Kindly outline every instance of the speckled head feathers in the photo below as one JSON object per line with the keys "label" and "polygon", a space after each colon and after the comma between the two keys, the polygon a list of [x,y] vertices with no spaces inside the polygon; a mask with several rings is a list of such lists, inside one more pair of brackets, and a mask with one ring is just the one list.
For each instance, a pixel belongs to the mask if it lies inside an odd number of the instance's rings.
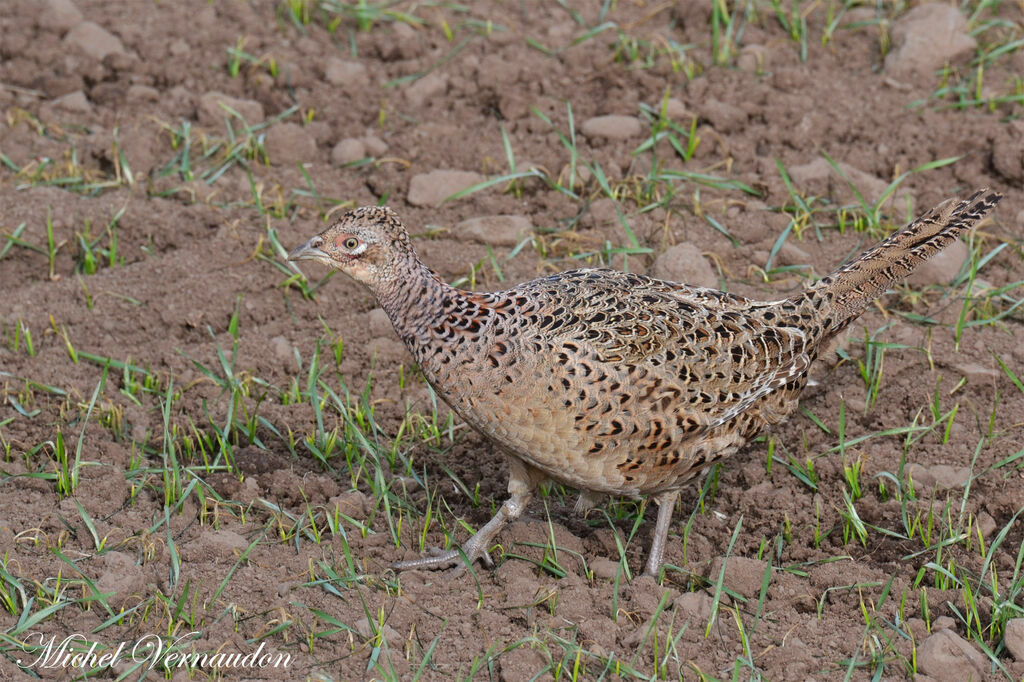
{"label": "speckled head feathers", "polygon": [[313,260],[342,271],[374,290],[392,278],[399,264],[412,256],[413,252],[407,231],[395,212],[387,207],[360,207],[347,212],[325,230],[291,252],[289,260]]}
{"label": "speckled head feathers", "polygon": [[394,210],[385,206],[365,206],[348,211],[328,229],[360,231],[368,235],[373,234],[378,236],[381,240],[390,242],[396,246],[408,248],[410,244],[407,230]]}

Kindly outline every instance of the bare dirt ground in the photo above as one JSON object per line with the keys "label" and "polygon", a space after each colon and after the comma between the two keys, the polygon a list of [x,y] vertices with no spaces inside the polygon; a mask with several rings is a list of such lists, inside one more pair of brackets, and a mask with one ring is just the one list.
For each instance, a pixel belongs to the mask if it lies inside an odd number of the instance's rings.
{"label": "bare dirt ground", "polygon": [[[1024,508],[1024,307],[1021,5],[1009,3],[938,4],[615,2],[354,3],[289,1],[133,2],[3,0],[0,33],[0,678],[92,676],[254,679],[773,679],[1024,679],[1024,533],[1018,516]],[[448,281],[490,290],[548,272],[601,263],[768,299],[790,293],[936,202],[986,185],[1006,194],[995,215],[947,258],[872,308],[816,366],[800,412],[684,493],[672,531],[663,581],[639,578],[654,519],[636,500],[612,500],[583,515],[573,514],[574,492],[553,484],[498,541],[495,564],[456,576],[390,571],[389,562],[467,538],[504,499],[506,468],[500,454],[458,422],[430,392],[371,297],[350,280],[287,264],[283,256],[346,206],[386,203],[403,215],[422,257]],[[166,652],[289,655],[288,666],[206,663],[177,668]],[[50,635],[111,654],[107,662],[36,664]],[[117,651],[161,637],[165,667]]]}

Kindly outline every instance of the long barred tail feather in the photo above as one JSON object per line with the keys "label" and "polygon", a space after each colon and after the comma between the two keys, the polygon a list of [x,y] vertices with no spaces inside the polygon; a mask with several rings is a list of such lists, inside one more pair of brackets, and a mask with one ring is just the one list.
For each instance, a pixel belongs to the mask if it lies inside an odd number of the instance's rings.
{"label": "long barred tail feather", "polygon": [[908,276],[915,268],[950,244],[979,223],[1001,199],[1001,194],[981,188],[965,200],[950,199],[935,207],[854,260],[840,267],[797,297],[805,303],[810,301],[825,316],[824,335],[829,336],[839,332],[896,282]]}

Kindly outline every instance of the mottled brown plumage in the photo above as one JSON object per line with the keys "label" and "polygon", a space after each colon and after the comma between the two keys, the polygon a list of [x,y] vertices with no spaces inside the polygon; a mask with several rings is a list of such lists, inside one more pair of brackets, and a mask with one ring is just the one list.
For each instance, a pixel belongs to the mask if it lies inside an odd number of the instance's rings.
{"label": "mottled brown plumage", "polygon": [[[772,302],[755,301],[719,291],[605,269],[575,270],[532,280],[498,293],[471,293],[450,287],[418,259],[398,217],[387,208],[361,208],[348,213],[291,254],[291,260],[312,259],[344,271],[371,289],[436,392],[465,420],[501,448],[510,458],[509,501],[461,548],[468,560],[489,559],[487,549],[501,526],[521,513],[537,484],[547,476],[581,489],[587,502],[599,493],[654,497],[660,508],[645,572],[659,573],[672,512],[680,488],[712,463],[731,454],[767,426],[775,424],[793,410],[821,345],[848,325],[874,298],[980,221],[1001,197],[984,189],[963,201],[946,201],[872,249],[795,296]],[[460,563],[461,553],[455,550],[395,565],[399,568],[438,568]]]}

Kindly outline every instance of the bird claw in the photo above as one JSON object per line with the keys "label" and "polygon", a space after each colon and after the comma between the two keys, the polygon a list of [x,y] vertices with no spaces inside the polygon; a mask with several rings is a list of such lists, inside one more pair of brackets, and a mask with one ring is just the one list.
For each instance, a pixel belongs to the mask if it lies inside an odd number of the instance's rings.
{"label": "bird claw", "polygon": [[391,568],[397,571],[420,569],[425,570],[439,570],[448,568],[456,565],[460,562],[461,556],[457,550],[449,550],[447,551],[432,547],[427,550],[427,556],[416,559],[392,562]]}
{"label": "bird claw", "polygon": [[470,540],[460,549],[444,550],[437,547],[429,547],[426,552],[427,556],[416,559],[394,562],[390,565],[394,571],[415,570],[441,570],[450,568],[446,576],[453,578],[461,574],[465,569],[467,565],[479,560],[488,568],[493,568],[494,562],[486,548],[477,548]]}

